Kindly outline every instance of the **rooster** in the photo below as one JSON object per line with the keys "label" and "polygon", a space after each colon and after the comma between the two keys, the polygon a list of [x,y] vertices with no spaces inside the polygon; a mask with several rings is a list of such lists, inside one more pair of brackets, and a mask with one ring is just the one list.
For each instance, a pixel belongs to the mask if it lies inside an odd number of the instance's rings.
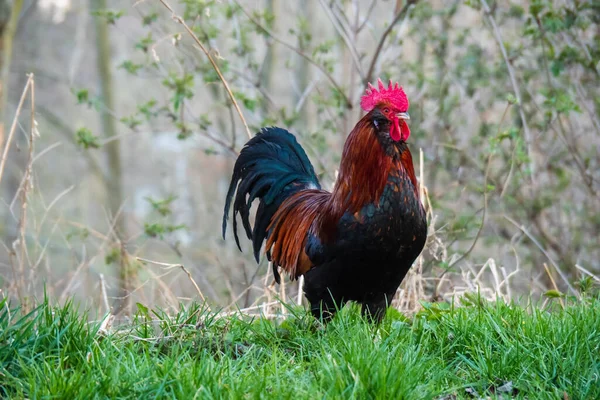
{"label": "rooster", "polygon": [[[274,127],[264,128],[244,146],[235,164],[225,203],[222,230],[225,237],[229,212],[233,201],[233,233],[238,247],[241,251],[237,228],[237,214],[240,214],[243,227],[252,244],[257,263],[264,241],[266,255],[271,262],[276,283],[280,283],[279,266],[294,280],[303,274],[305,280],[304,291],[314,317],[328,320],[348,301],[361,302],[363,315],[374,321],[380,321],[400,284],[425,244],[427,232],[426,216],[420,199],[412,158],[406,142],[410,135],[407,97],[403,89],[390,81],[388,88],[378,79],[378,89],[369,84],[361,100],[361,107],[367,113],[357,123],[345,142],[337,179],[332,192],[323,190],[308,157],[293,135],[285,129]],[[250,222],[250,207],[257,198],[259,202],[253,227]]]}

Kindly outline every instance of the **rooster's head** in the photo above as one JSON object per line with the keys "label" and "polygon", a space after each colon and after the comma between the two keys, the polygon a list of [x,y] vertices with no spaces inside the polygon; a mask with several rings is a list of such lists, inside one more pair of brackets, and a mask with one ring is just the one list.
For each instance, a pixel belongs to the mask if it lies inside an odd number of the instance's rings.
{"label": "rooster's head", "polygon": [[389,134],[389,137],[395,142],[405,142],[410,135],[410,130],[406,121],[410,119],[408,112],[409,102],[404,90],[396,82],[395,86],[390,79],[387,89],[381,80],[382,79],[378,79],[378,89],[374,87],[369,83],[365,93],[361,99],[361,106],[363,110],[371,114],[371,119],[377,132],[381,134]]}

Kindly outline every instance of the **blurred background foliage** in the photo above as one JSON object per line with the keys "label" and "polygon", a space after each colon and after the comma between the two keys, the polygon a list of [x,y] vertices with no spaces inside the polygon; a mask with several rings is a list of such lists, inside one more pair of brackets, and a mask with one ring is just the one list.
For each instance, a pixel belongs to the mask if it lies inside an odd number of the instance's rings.
{"label": "blurred background foliage", "polygon": [[[292,3],[281,0],[142,0],[127,2],[108,0],[0,0],[2,47],[2,150],[9,146],[1,184],[2,212],[0,260],[1,295],[28,301],[46,291],[59,301],[71,296],[96,309],[130,310],[132,302],[171,306],[199,295],[187,271],[211,304],[248,306],[264,294],[266,260],[257,269],[247,242],[243,254],[221,236],[221,213],[233,163],[248,134],[212,62],[218,66],[253,133],[266,125],[278,125],[294,132],[309,155],[325,187],[333,185],[345,138],[361,115],[359,100],[367,82],[391,79],[403,85],[411,102],[411,149],[429,195],[431,231],[422,264],[426,298],[434,300],[474,288],[464,282],[486,281],[511,298],[553,290],[560,294],[585,290],[600,272],[600,4],[596,1],[494,1],[310,0]],[[35,135],[30,137],[30,104],[26,101],[16,123],[14,140],[8,140],[9,130],[30,71],[35,77]],[[207,52],[203,52],[177,18],[185,22]],[[170,266],[141,262],[137,257],[159,261]],[[293,296],[296,283],[286,293]]]}

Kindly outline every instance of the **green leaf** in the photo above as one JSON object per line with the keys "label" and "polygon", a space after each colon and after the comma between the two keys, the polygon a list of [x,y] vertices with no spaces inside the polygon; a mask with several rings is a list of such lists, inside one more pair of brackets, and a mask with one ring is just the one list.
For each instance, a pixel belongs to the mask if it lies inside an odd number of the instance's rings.
{"label": "green leaf", "polygon": [[149,202],[155,211],[156,211],[162,216],[166,216],[172,214],[171,206],[173,202],[178,197],[174,195],[170,195],[164,199],[156,200],[151,197],[146,197],[145,200]]}
{"label": "green leaf", "polygon": [[141,122],[134,114],[133,116],[123,117],[119,120],[123,123],[129,127],[130,129],[135,130],[138,126],[142,124],[142,120]]}
{"label": "green leaf", "polygon": [[148,26],[157,21],[158,17],[158,14],[156,13],[152,13],[150,14],[144,15],[142,19],[142,23],[144,26]]}
{"label": "green leaf", "polygon": [[550,70],[552,73],[552,75],[556,77],[560,75],[560,74],[564,69],[565,67],[564,62],[558,59],[553,59],[550,65]]}
{"label": "green leaf", "polygon": [[511,93],[509,93],[508,95],[507,93],[506,99],[509,104],[518,104],[517,98]]}
{"label": "green leaf", "polygon": [[76,135],[76,143],[86,149],[93,148],[99,148],[100,146],[99,138],[93,134],[89,129],[84,127],[77,130]]}
{"label": "green leaf", "polygon": [[145,53],[147,53],[151,46],[153,45],[154,41],[152,38],[152,34],[150,31],[147,36],[143,38],[133,46],[137,49],[141,50]]}
{"label": "green leaf", "polygon": [[148,121],[152,118],[157,116],[158,112],[155,108],[157,104],[157,102],[155,99],[151,99],[151,100],[138,106],[138,109],[139,113],[143,114]]}
{"label": "green leaf", "polygon": [[545,292],[544,295],[549,298],[561,298],[565,296],[564,294],[557,290],[549,290]]}
{"label": "green leaf", "polygon": [[144,223],[144,231],[146,235],[153,238],[158,237],[163,240],[165,234],[171,233],[186,228],[186,225],[182,224],[178,225],[165,225],[157,223]]}
{"label": "green leaf", "polygon": [[559,90],[547,90],[541,92],[546,98],[543,104],[548,108],[559,113],[569,114],[572,111],[580,113],[581,110],[578,104],[576,104],[569,94],[565,91]]}
{"label": "green leaf", "polygon": [[89,93],[88,89],[82,89],[74,91],[77,98],[77,103],[80,104],[89,104],[90,102],[89,97]]}
{"label": "green leaf", "polygon": [[149,319],[150,317],[150,313],[148,307],[138,302],[136,302],[136,306],[139,314],[140,314],[146,318]]}
{"label": "green leaf", "polygon": [[199,117],[200,120],[199,123],[198,123],[201,130],[205,130],[212,125],[212,122],[207,114],[201,114]]}
{"label": "green leaf", "polygon": [[178,76],[174,74],[169,74],[168,78],[163,80],[163,85],[170,89],[174,92],[171,100],[173,104],[174,111],[178,111],[185,99],[192,98],[194,94],[193,90],[194,84],[194,75],[185,72],[182,76]]}
{"label": "green leaf", "polygon": [[117,248],[112,248],[111,251],[106,254],[105,259],[105,265],[109,265],[118,261],[120,257],[120,250]]}
{"label": "green leaf", "polygon": [[137,75],[137,72],[144,66],[140,64],[136,64],[129,60],[127,60],[120,64],[118,68],[124,69],[125,70],[129,73],[133,75]]}
{"label": "green leaf", "polygon": [[120,10],[100,9],[102,10],[96,10],[92,11],[92,15],[106,19],[107,23],[110,24],[114,25],[118,19],[119,20],[124,14],[124,11]]}

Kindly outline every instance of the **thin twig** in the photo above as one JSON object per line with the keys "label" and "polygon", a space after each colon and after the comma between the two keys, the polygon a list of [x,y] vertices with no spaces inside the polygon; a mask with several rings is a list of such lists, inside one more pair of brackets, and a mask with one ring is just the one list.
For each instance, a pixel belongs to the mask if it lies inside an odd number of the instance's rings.
{"label": "thin twig", "polygon": [[[176,307],[179,303],[179,301],[167,283],[164,282],[162,278],[171,272],[169,270],[166,274],[159,275],[155,273],[149,268],[145,269],[153,280],[157,282],[162,291],[161,293],[168,305],[172,307]],[[145,263],[140,263],[141,266],[145,267]]]}
{"label": "thin twig", "polygon": [[420,0],[408,0],[401,10],[397,13],[392,21],[382,35],[377,46],[372,59],[367,73],[363,81],[365,87],[372,80],[375,67],[381,53],[386,40],[396,24],[398,23],[407,12],[410,7],[418,2]]}
{"label": "thin twig", "polygon": [[47,218],[49,212],[60,199],[71,191],[75,188],[75,185],[71,185],[71,186],[67,188],[57,195],[50,203],[46,208],[45,206],[45,211],[39,224],[38,232],[41,230]]}
{"label": "thin twig", "polygon": [[235,306],[236,306],[237,302],[243,297],[248,295],[248,294],[252,289],[261,290],[262,290],[262,288],[256,285],[252,284],[248,286],[238,294],[232,300],[228,305],[223,308],[225,309],[229,309]]}
{"label": "thin twig", "polygon": [[600,277],[593,274],[593,273],[577,264],[575,264],[575,267],[587,275],[593,278],[595,281],[600,282]]}
{"label": "thin twig", "polygon": [[269,280],[270,272],[272,269],[272,263],[270,260],[268,263],[267,273],[266,271],[263,287],[264,292],[267,299],[262,310],[262,311],[265,315],[269,313],[269,309],[267,304],[271,304],[272,300],[271,286],[274,284],[268,285]]}
{"label": "thin twig", "polygon": [[182,266],[182,264],[175,263],[168,263],[151,260],[140,257],[136,257],[136,260],[144,263],[148,263],[152,264],[169,268],[178,268]]}
{"label": "thin twig", "polygon": [[[543,263],[544,268],[546,272],[549,277],[555,291],[559,293],[560,293],[560,291],[557,286],[553,276],[552,275],[549,270],[547,263]],[[559,297],[559,300],[562,308],[564,309],[565,307],[564,303],[561,297]]]}
{"label": "thin twig", "polygon": [[281,280],[281,284],[279,285],[280,291],[280,295],[279,293],[280,298],[281,314],[285,314],[285,304],[287,300],[286,291],[286,282],[285,278]]}
{"label": "thin twig", "polygon": [[219,77],[235,108],[246,130],[249,139],[251,139],[252,135],[248,125],[238,104],[235,97],[232,92],[227,81],[224,77],[220,69],[210,53],[194,33],[185,22],[181,16],[176,15],[174,11],[168,3],[164,0],[159,0],[172,14],[172,18],[177,22],[181,24],[207,57],[209,60],[213,68]]}
{"label": "thin twig", "polygon": [[578,95],[580,100],[579,104],[583,105],[596,131],[596,135],[600,137],[600,123],[594,110],[586,96],[585,92],[583,87],[579,81],[574,82],[577,95]]}
{"label": "thin twig", "polygon": [[505,215],[503,217],[524,233],[538,248],[548,259],[569,289],[578,297],[578,293],[569,282],[568,278],[566,276],[562,271],[558,265],[553,259],[550,255],[541,245],[537,240],[528,230],[525,226],[519,224],[511,218]]}
{"label": "thin twig", "polygon": [[[20,250],[19,261],[19,273],[18,282],[19,290],[23,290],[25,286],[25,257],[29,258],[26,245],[25,234],[27,216],[28,192],[31,186],[31,182],[35,125],[35,97],[34,74],[30,72],[26,86],[29,90],[30,94],[31,108],[29,140],[29,144],[28,159],[22,183],[21,200],[21,213],[18,230],[20,235],[18,241],[13,242],[13,249],[18,242]],[[20,292],[19,300],[23,305],[24,311],[28,313],[30,304],[23,297],[23,292]],[[19,108],[15,117],[11,130],[10,135],[13,136],[13,129],[17,121],[20,107],[24,104],[20,103]],[[10,143],[7,141],[7,150]],[[3,157],[3,162],[6,160]]]}
{"label": "thin twig", "polygon": [[[268,307],[274,306],[280,303],[277,299],[276,301],[271,301],[248,307],[242,309],[238,309],[233,311],[226,311],[216,314],[217,317],[223,317],[237,314],[242,313],[247,313],[248,311],[257,310],[261,310],[268,309]],[[261,312],[262,315],[269,315],[271,314],[267,313]]]}
{"label": "thin twig", "polygon": [[173,268],[181,268],[187,275],[190,280],[194,286],[199,296],[204,303],[206,303],[206,299],[199,287],[193,278],[190,272],[185,268],[183,264],[175,264],[167,263],[146,259],[139,257],[135,257],[137,261],[144,263],[149,263],[165,267],[170,269]]}
{"label": "thin twig", "polygon": [[3,174],[8,153],[17,125],[18,121],[25,99],[30,87],[33,82],[33,74],[30,74],[27,81],[20,98],[16,111],[15,116],[13,120],[9,134],[0,163],[0,183],[2,180]]}
{"label": "thin twig", "polygon": [[277,37],[274,33],[254,19],[237,0],[234,0],[237,5],[252,23],[258,28],[268,35],[276,42],[293,51],[313,65],[323,73],[343,98],[347,108],[352,109],[353,105],[351,101],[347,96],[344,91],[329,72],[321,65],[301,50]]}
{"label": "thin twig", "polygon": [[180,265],[181,269],[185,272],[197,291],[198,294],[204,303],[206,303],[206,299],[202,293],[199,287],[193,278],[190,272],[182,265]]}
{"label": "thin twig", "polygon": [[363,19],[363,20],[357,28],[357,33],[360,33],[364,28],[369,20],[373,10],[375,9],[375,6],[377,2],[377,0],[372,0],[371,3],[367,9],[367,12]]}
{"label": "thin twig", "polygon": [[[97,255],[90,258],[90,260],[81,262],[76,269],[62,292],[59,298],[59,303],[62,303],[70,293],[73,288],[76,287],[75,283],[78,282],[75,278],[77,277],[82,270],[92,264],[96,259],[99,256]],[[85,260],[85,253],[82,257],[83,260]]]}
{"label": "thin twig", "polygon": [[[69,224],[77,227],[80,229],[85,229],[92,235],[102,240],[100,250],[101,250],[110,242],[113,235],[116,237],[116,241],[119,242],[118,236],[114,233],[117,222],[124,206],[124,202],[116,213],[110,224],[108,233],[104,235],[86,226],[70,221],[65,221]],[[70,278],[68,283],[62,292],[60,298],[60,302],[64,301],[64,300],[69,293],[75,282],[75,279],[82,270],[90,265],[92,265],[96,258],[99,257],[100,251],[99,252],[87,261],[82,261]],[[80,259],[85,260],[85,253]]]}
{"label": "thin twig", "polygon": [[482,7],[489,22],[492,27],[494,34],[494,36],[499,46],[507,68],[513,89],[517,102],[520,117],[523,127],[528,150],[528,154],[531,160],[532,177],[535,177],[535,164],[532,152],[532,136],[525,116],[520,91],[512,65],[510,61],[499,30],[491,10],[486,0],[481,0]]}
{"label": "thin twig", "polygon": [[106,289],[106,285],[105,281],[104,276],[101,272],[99,275],[103,302],[107,313],[110,313],[111,309],[110,307],[110,303],[109,303]]}
{"label": "thin twig", "polygon": [[307,86],[299,98],[297,103],[294,109],[296,113],[299,113],[303,106],[306,100],[312,91],[316,86],[319,82],[319,81],[315,79],[308,85]]}
{"label": "thin twig", "polygon": [[[56,131],[64,135],[72,145],[79,149],[74,140],[76,134],[70,127],[66,121],[65,121],[55,113],[42,105],[37,105],[38,114],[42,116],[45,120],[56,128]],[[86,151],[80,151],[80,156],[86,159],[90,168],[97,177],[106,185],[107,179],[106,175],[102,167],[98,161],[93,155],[92,152]],[[41,153],[36,156],[39,157]]]}
{"label": "thin twig", "polygon": [[98,335],[106,335],[111,327],[115,317],[113,314],[109,313],[103,319],[97,332]]}
{"label": "thin twig", "polygon": [[349,50],[356,68],[362,81],[364,78],[364,72],[361,64],[359,55],[355,45],[348,36],[346,32],[335,17],[333,13],[331,8],[325,3],[325,0],[319,0],[320,3],[325,12],[340,36],[341,36]]}
{"label": "thin twig", "polygon": [[[469,249],[460,257],[450,264],[446,270],[442,274],[442,276],[454,266],[466,258],[473,250],[480,236],[482,231],[485,224],[485,220],[487,212],[488,204],[488,184],[489,172],[493,153],[494,152],[490,151],[487,162],[484,179],[484,186],[483,190],[484,200],[483,210],[481,224],[478,230],[474,240],[471,245]],[[511,104],[509,103],[506,107],[501,118],[500,122],[498,126],[498,133],[506,116]]]}
{"label": "thin twig", "polygon": [[[424,289],[423,286],[423,254],[422,251],[418,258],[416,263],[415,286],[415,296],[414,307],[418,308],[420,305],[419,300],[423,298]],[[420,200],[424,206],[423,200],[424,198],[424,164],[423,151],[421,147],[419,150],[419,180],[418,187]]]}
{"label": "thin twig", "polygon": [[298,290],[296,302],[298,305],[302,305],[304,294],[303,290],[304,284],[304,277],[305,276],[301,275],[298,280]]}

